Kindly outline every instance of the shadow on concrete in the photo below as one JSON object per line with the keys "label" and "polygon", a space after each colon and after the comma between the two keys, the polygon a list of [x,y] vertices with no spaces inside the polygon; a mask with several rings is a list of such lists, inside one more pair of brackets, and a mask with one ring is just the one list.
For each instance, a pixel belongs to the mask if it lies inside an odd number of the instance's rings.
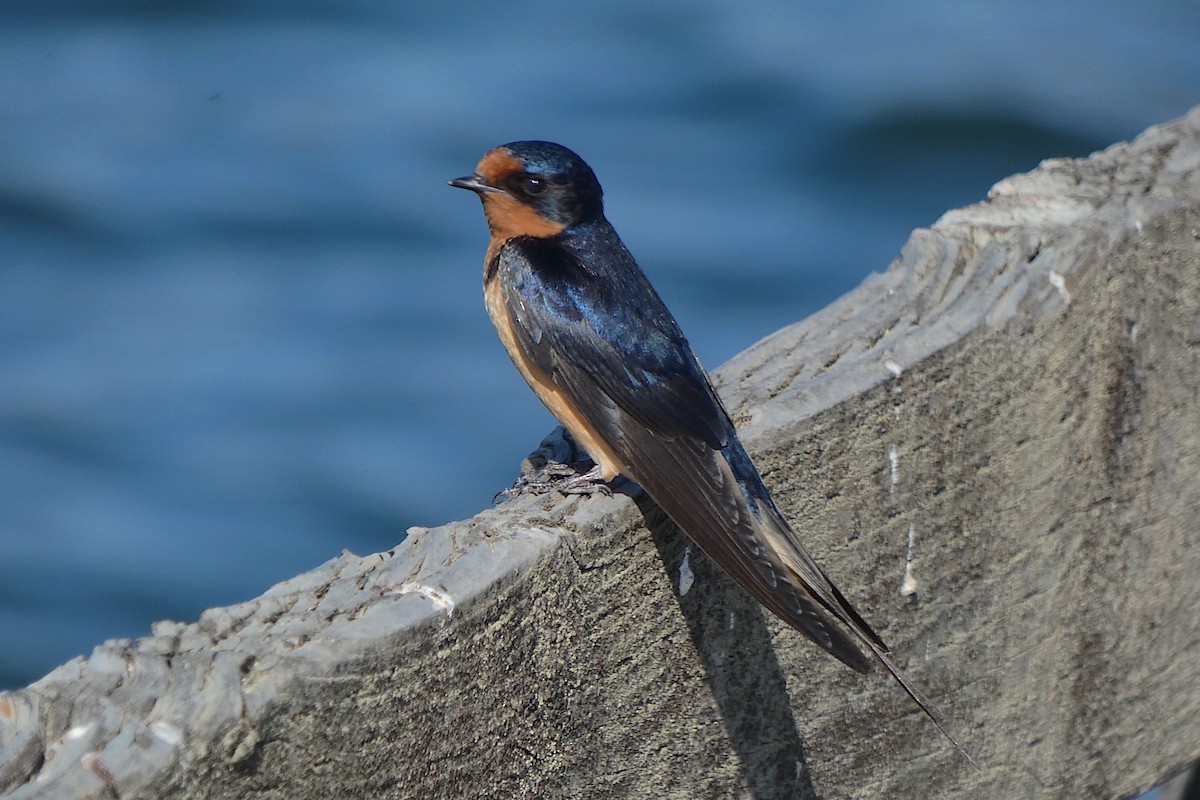
{"label": "shadow on concrete", "polygon": [[[632,497],[640,509],[673,586],[694,645],[703,658],[707,680],[722,716],[722,721],[740,761],[745,788],[755,800],[794,798],[812,800],[818,797],[812,785],[804,747],[793,716],[785,679],[760,605],[692,543],[640,487],[628,484],[613,488]],[[678,593],[680,570],[685,554],[695,581],[686,595]]]}

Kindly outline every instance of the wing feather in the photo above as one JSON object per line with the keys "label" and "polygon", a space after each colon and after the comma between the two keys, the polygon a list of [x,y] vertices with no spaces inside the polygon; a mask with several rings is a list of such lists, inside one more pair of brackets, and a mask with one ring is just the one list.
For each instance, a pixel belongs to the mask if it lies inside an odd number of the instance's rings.
{"label": "wing feather", "polygon": [[[619,240],[603,276],[588,270],[579,255],[554,241],[525,238],[513,240],[499,252],[500,268],[497,272],[519,341],[528,356],[560,385],[572,382],[584,372],[587,388],[600,390],[608,399],[594,398],[601,405],[613,404],[633,419],[665,436],[690,436],[716,447],[724,445],[727,436],[726,415],[708,384],[706,376],[674,320]],[[590,396],[577,397],[582,404],[594,400]]]}
{"label": "wing feather", "polygon": [[[632,268],[597,280],[571,251],[543,240],[516,240],[500,253],[499,278],[519,346],[571,399],[573,407],[621,456],[626,476],[638,482],[681,529],[765,606],[852,668],[865,673],[871,664],[834,620],[847,616],[837,611],[848,605],[799,544],[774,507],[705,374],[675,322],[630,257]],[[852,618],[882,647],[882,643],[851,609]]]}

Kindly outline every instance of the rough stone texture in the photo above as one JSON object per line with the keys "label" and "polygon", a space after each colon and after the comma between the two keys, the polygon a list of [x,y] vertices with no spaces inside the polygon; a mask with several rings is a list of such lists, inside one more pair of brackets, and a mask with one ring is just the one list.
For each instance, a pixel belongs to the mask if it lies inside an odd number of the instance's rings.
{"label": "rough stone texture", "polygon": [[1200,201],[1200,109],[1083,161],[1053,161],[996,185],[986,203],[953,212],[911,238],[898,262],[822,312],[759,343],[719,370],[719,385],[777,498],[816,556],[930,695],[982,767],[972,770],[887,677],[849,672],[763,611],[703,556],[633,486],[611,498],[520,497],[463,522],[414,531],[396,550],[361,558],[348,553],[243,605],[207,611],[196,624],[160,623],[145,640],[109,642],[18,692],[0,694],[0,798],[361,798],[432,797],[747,798],[1128,797],[1146,789],[1200,758]]}

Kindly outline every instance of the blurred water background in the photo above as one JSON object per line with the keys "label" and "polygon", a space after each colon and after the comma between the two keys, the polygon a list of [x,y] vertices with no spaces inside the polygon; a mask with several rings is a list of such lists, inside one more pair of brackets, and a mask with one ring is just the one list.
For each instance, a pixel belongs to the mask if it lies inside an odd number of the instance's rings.
{"label": "blurred water background", "polygon": [[444,183],[470,170],[487,147],[523,137],[557,140],[581,152],[605,183],[609,215],[710,367],[829,302],[893,259],[910,231],[985,195],[991,183],[1051,156],[1081,156],[1182,114],[1200,100],[1200,5],[1194,1],[927,0],[904,4],[698,0],[412,4],[367,0],[5,3],[0,37],[0,688],[21,686],[107,638],[145,635],[154,619],[194,620],[205,607],[242,601],[347,549],[363,554],[394,546],[408,527],[464,518],[487,505],[554,423],[512,369],[481,307],[480,281],[486,234],[477,199]]}

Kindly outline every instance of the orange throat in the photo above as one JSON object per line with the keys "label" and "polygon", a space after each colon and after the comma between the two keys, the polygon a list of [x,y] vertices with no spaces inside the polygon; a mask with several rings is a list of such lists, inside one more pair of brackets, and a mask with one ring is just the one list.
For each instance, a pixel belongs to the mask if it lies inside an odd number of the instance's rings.
{"label": "orange throat", "polygon": [[565,230],[565,224],[545,219],[533,208],[519,202],[507,194],[487,193],[482,196],[485,216],[494,239],[506,240],[524,236],[540,238],[547,238],[557,236]]}

